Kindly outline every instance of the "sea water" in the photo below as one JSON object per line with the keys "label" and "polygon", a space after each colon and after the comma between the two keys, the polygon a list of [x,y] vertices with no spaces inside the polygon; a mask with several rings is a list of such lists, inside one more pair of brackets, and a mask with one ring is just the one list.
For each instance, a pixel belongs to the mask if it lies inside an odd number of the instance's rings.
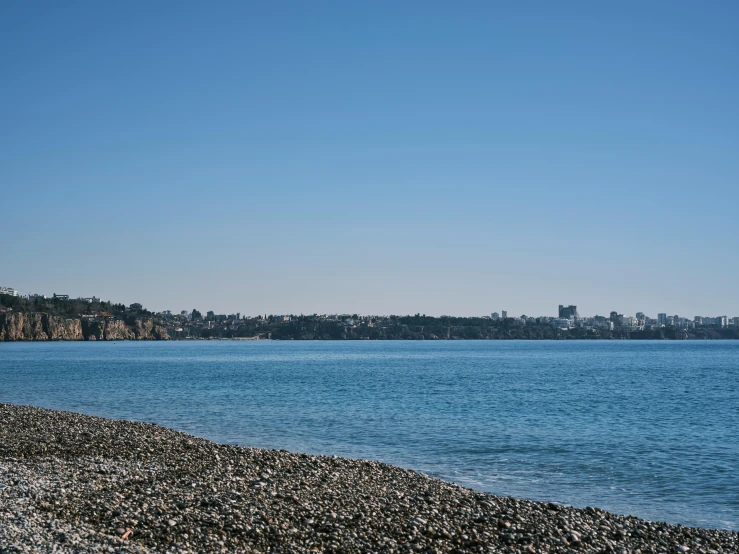
{"label": "sea water", "polygon": [[348,342],[184,341],[158,342],[0,343],[0,402],[32,405],[121,419],[153,422],[224,443],[380,460],[495,494],[603,508],[614,512],[687,525],[739,530],[739,341],[419,341]]}

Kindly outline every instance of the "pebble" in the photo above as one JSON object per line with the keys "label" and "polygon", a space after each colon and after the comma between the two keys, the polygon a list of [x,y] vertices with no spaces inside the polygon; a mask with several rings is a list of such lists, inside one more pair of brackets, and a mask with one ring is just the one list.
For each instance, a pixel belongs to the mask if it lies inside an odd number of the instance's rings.
{"label": "pebble", "polygon": [[737,532],[683,527],[611,514],[595,508],[577,509],[553,502],[541,503],[482,493],[383,463],[222,445],[151,424],[102,419],[76,414],[0,403],[0,553],[31,552],[87,553],[98,552],[146,553],[163,552],[292,552],[401,553],[406,552],[607,553],[649,553],[702,552],[722,554],[739,552]]}

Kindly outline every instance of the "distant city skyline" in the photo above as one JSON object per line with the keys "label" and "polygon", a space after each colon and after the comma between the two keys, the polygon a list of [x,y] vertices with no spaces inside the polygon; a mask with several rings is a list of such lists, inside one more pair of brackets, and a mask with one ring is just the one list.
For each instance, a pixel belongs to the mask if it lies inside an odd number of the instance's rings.
{"label": "distant city skyline", "polygon": [[0,194],[4,235],[0,243],[0,283],[23,291],[99,297],[154,309],[211,309],[221,313],[343,313],[473,315],[505,310],[512,314],[555,314],[558,303],[576,304],[581,313],[737,315],[739,262],[739,43],[737,2],[529,3],[525,4],[405,2],[341,3],[146,2],[9,2],[0,5]]}
{"label": "distant city skyline", "polygon": [[365,316],[412,315],[416,313],[427,316],[480,317],[489,317],[493,319],[519,318],[523,316],[530,318],[548,317],[555,319],[590,319],[601,316],[616,320],[631,319],[662,324],[666,324],[670,319],[670,326],[675,318],[692,321],[697,320],[725,317],[729,321],[737,322],[739,315],[732,316],[727,312],[710,314],[698,313],[691,315],[674,312],[658,312],[653,314],[642,311],[633,312],[633,317],[627,312],[620,313],[616,308],[602,313],[598,312],[581,314],[577,305],[567,305],[559,304],[552,314],[546,311],[541,312],[517,313],[504,310],[481,313],[456,314],[452,313],[434,314],[426,311],[408,312],[393,312],[383,313],[352,310],[334,312],[323,310],[308,312],[282,311],[242,312],[238,310],[215,310],[208,307],[197,307],[190,309],[169,308],[155,309],[139,302],[127,303],[111,298],[101,298],[97,296],[77,296],[64,293],[25,293],[13,287],[0,285],[0,294],[30,298],[38,297],[47,299],[78,300],[89,302],[109,301],[138,309],[145,308],[154,313],[189,314],[192,310],[209,314],[235,315],[250,317],[274,315],[342,315],[359,314]]}

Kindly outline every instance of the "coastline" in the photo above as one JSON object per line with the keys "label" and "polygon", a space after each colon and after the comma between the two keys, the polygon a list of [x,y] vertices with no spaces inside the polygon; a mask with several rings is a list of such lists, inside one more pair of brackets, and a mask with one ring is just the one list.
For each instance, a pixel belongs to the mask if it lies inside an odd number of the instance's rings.
{"label": "coastline", "polygon": [[103,551],[150,552],[173,548],[180,552],[215,551],[238,552],[274,551],[421,552],[635,552],[736,552],[739,548],[739,535],[735,532],[683,527],[612,514],[595,508],[578,509],[554,504],[494,496],[428,477],[423,474],[376,462],[222,445],[152,424],[121,421],[0,403],[0,552],[28,549],[67,552]]}
{"label": "coastline", "polygon": [[32,339],[17,339],[9,340],[0,338],[0,343],[26,343],[37,342],[41,343],[70,342],[157,342],[163,341],[172,342],[223,341],[271,342],[420,342],[424,341],[435,342],[508,342],[515,341],[538,342],[566,342],[571,341],[598,342],[645,342],[649,341],[670,342],[678,342],[695,341],[704,342],[727,341],[739,341],[739,337],[690,337],[684,338],[622,337],[588,337],[560,336],[558,337],[511,337],[489,338],[437,338],[433,339],[415,338],[345,338],[341,339],[323,338],[314,339],[296,338],[234,337],[189,337],[145,338],[106,338],[94,340],[76,338]]}
{"label": "coastline", "polygon": [[366,320],[317,320],[312,316],[300,316],[294,321],[291,316],[229,320],[207,321],[207,327],[203,320],[187,322],[138,313],[113,315],[107,312],[96,315],[55,315],[43,312],[19,311],[0,307],[0,342],[164,340],[230,340],[339,341],[430,340],[434,341],[487,340],[739,340],[739,323],[723,326],[710,325],[693,327],[666,326],[662,328],[622,326],[609,329],[584,326],[563,328],[544,322],[518,322],[513,318],[495,320],[478,317],[462,317],[390,316],[377,322]]}

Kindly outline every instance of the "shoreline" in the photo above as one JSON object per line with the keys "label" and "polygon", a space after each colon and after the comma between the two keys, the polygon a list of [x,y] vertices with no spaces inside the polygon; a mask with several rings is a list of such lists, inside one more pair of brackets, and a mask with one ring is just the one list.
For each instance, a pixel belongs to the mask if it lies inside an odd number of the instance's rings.
{"label": "shoreline", "polygon": [[173,548],[179,552],[315,552],[635,552],[739,552],[739,536],[736,532],[686,527],[613,514],[594,508],[577,509],[553,503],[520,500],[479,492],[384,463],[223,445],[153,424],[113,420],[25,406],[0,404],[0,552],[31,550],[70,552],[159,552]]}
{"label": "shoreline", "polygon": [[571,337],[549,338],[523,338],[519,337],[505,338],[453,338],[449,339],[443,338],[432,339],[394,338],[390,339],[358,338],[334,339],[277,339],[253,337],[210,337],[206,338],[198,337],[189,338],[185,337],[171,337],[164,339],[102,339],[98,340],[76,339],[40,339],[0,340],[0,344],[6,343],[11,344],[35,342],[49,343],[54,342],[147,342],[197,342],[230,341],[263,342],[516,342],[655,342],[698,342],[739,341],[739,337],[692,337],[683,339],[673,338],[637,338],[615,337]]}

